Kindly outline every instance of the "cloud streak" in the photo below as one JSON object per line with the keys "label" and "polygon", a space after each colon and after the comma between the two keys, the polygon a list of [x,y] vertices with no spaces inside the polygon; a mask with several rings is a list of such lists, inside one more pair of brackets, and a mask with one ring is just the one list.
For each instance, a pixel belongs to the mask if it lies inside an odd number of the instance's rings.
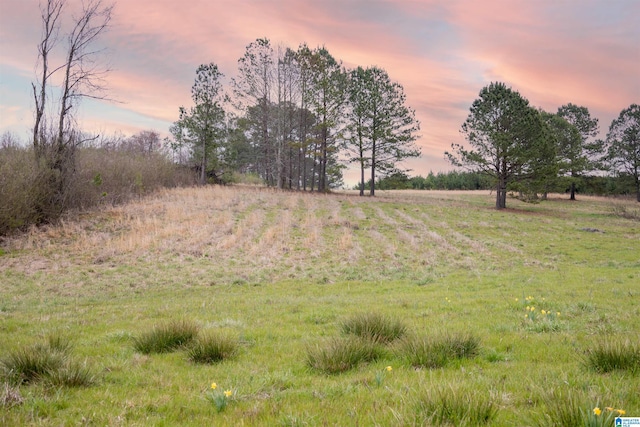
{"label": "cloud streak", "polygon": [[[542,0],[441,1],[387,0],[316,1],[306,0],[231,0],[178,2],[171,0],[118,1],[112,27],[103,40],[113,71],[109,77],[110,96],[121,102],[116,104],[88,103],[82,113],[83,123],[102,129],[132,132],[154,126],[163,134],[177,117],[179,105],[190,105],[190,89],[198,64],[215,61],[228,80],[236,75],[237,63],[247,45],[258,37],[268,37],[273,44],[294,48],[305,41],[311,48],[323,45],[348,67],[376,65],[386,69],[390,76],[404,86],[408,101],[423,125],[419,143],[425,156],[409,165],[418,174],[451,169],[442,156],[452,142],[462,142],[459,129],[480,89],[492,81],[503,81],[517,90],[534,105],[552,111],[569,102],[587,106],[600,121],[603,132],[623,108],[640,99],[640,2],[633,0],[598,0],[570,1]],[[38,0],[3,0],[0,12],[0,86],[1,130],[26,131],[32,116],[29,95],[29,80],[36,64],[36,45],[40,36]],[[78,7],[79,0],[68,0],[69,10]]]}

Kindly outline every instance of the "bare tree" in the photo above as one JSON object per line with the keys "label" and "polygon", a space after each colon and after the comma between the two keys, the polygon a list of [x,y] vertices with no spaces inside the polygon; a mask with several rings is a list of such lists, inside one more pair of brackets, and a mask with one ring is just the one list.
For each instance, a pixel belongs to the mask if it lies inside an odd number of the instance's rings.
{"label": "bare tree", "polygon": [[[114,5],[100,0],[87,0],[82,2],[82,9],[79,15],[72,17],[72,30],[66,35],[67,43],[63,63],[53,68],[50,63],[54,50],[59,42],[63,15],[66,5],[66,0],[44,0],[40,7],[42,20],[42,39],[38,46],[38,82],[32,84],[35,106],[35,113],[33,141],[36,157],[48,171],[51,178],[47,182],[48,201],[44,202],[43,209],[53,214],[64,210],[66,199],[66,187],[70,181],[73,168],[75,147],[83,141],[73,121],[73,110],[82,98],[104,99],[104,79],[109,70],[98,61],[103,49],[95,47],[99,36],[106,31],[110,23]],[[56,112],[47,114],[47,99],[51,86],[51,78],[58,73],[62,73],[62,83],[58,98],[59,108]]]}
{"label": "bare tree", "polygon": [[48,0],[45,6],[41,5],[41,13],[43,29],[42,39],[38,47],[38,56],[40,80],[38,83],[32,83],[33,92],[35,104],[35,121],[33,131],[33,144],[35,152],[38,157],[42,156],[45,143],[44,138],[45,127],[44,123],[48,83],[50,78],[56,70],[50,71],[49,66],[49,55],[57,43],[59,30],[59,20],[62,10],[64,4],[64,0]]}

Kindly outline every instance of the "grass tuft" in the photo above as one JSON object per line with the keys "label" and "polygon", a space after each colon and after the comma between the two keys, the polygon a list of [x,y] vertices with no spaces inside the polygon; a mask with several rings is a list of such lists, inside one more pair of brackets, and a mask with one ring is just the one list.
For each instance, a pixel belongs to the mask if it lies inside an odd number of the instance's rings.
{"label": "grass tuft", "polygon": [[328,374],[336,374],[344,372],[354,368],[361,363],[373,361],[381,358],[384,352],[382,348],[374,342],[355,337],[348,337],[346,338],[332,338],[323,343],[308,347],[307,352],[307,365],[314,369],[321,371]]}
{"label": "grass tuft", "polygon": [[623,342],[612,340],[607,340],[596,343],[594,347],[587,350],[584,359],[584,363],[587,368],[598,373],[605,373],[617,370],[628,371],[634,374],[640,372],[640,346],[636,343],[632,343],[628,341]]}
{"label": "grass tuft", "polygon": [[413,367],[422,367],[431,369],[440,368],[446,366],[451,360],[475,357],[479,352],[480,339],[470,334],[442,334],[431,337],[420,337],[414,336],[403,339],[400,343],[397,349],[399,356],[405,358]]}
{"label": "grass tuft", "polygon": [[19,385],[42,381],[55,386],[77,387],[88,386],[94,383],[96,377],[87,366],[76,361],[71,354],[71,344],[68,338],[58,334],[48,336],[46,345],[38,344],[28,347],[19,348],[10,353],[2,360],[1,365],[5,378],[12,384]]}
{"label": "grass tuft", "polygon": [[601,408],[599,404],[592,404],[591,399],[585,396],[584,392],[573,390],[568,390],[564,391],[555,389],[542,394],[542,400],[545,405],[545,410],[537,412],[531,419],[531,425],[538,427],[549,427],[553,426],[574,427],[613,427],[615,418],[620,415],[626,413],[621,409],[610,407]]}
{"label": "grass tuft", "polygon": [[456,388],[449,386],[441,386],[436,388],[423,391],[418,398],[417,417],[420,425],[439,425],[472,426],[485,425],[491,422],[497,414],[498,408],[492,397],[486,392],[464,387]]}
{"label": "grass tuft", "polygon": [[58,369],[53,370],[49,372],[46,378],[47,382],[55,386],[76,387],[87,387],[95,383],[96,378],[93,372],[83,363],[73,360],[68,360]]}
{"label": "grass tuft", "polygon": [[19,348],[11,352],[3,359],[1,363],[5,376],[10,383],[18,385],[34,382],[44,378],[51,373],[61,368],[64,364],[66,355],[62,353],[45,346],[39,344],[34,346]]}
{"label": "grass tuft", "polygon": [[196,338],[199,330],[198,326],[193,322],[186,320],[175,320],[155,326],[152,330],[134,338],[134,347],[136,351],[145,354],[170,352],[189,344]]}
{"label": "grass tuft", "polygon": [[0,407],[9,408],[20,405],[25,401],[21,394],[18,388],[11,385],[7,383],[4,383],[1,390],[0,395]]}
{"label": "grass tuft", "polygon": [[190,348],[188,352],[188,359],[195,363],[206,364],[211,364],[219,362],[232,357],[238,352],[238,344],[237,340],[227,335],[216,332],[208,332],[202,336],[198,337],[195,342]]}
{"label": "grass tuft", "polygon": [[352,334],[362,338],[370,340],[376,343],[387,344],[405,335],[407,330],[406,326],[400,321],[392,317],[386,316],[376,313],[360,313],[342,322],[341,326],[344,334]]}

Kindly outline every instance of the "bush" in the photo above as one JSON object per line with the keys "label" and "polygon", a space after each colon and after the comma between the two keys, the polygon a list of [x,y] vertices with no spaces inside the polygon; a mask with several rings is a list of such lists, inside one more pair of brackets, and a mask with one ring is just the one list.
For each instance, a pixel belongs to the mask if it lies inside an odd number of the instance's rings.
{"label": "bush", "polygon": [[208,333],[198,338],[188,352],[188,356],[191,361],[195,363],[208,364],[216,363],[232,357],[238,352],[238,344],[236,340],[227,335],[211,332]]}
{"label": "bush", "polygon": [[443,334],[428,338],[423,338],[415,336],[406,338],[402,340],[397,348],[400,357],[404,357],[413,367],[422,367],[431,369],[445,367],[451,360],[475,357],[478,353],[480,340],[471,334],[457,335]]}
{"label": "bush", "polygon": [[352,334],[365,339],[371,340],[372,342],[384,344],[389,343],[405,335],[407,328],[403,323],[396,319],[375,313],[364,313],[353,316],[342,323],[342,331],[346,334]]}
{"label": "bush", "polygon": [[333,338],[320,345],[310,346],[307,350],[307,365],[314,369],[330,374],[335,374],[347,371],[356,367],[361,363],[373,361],[378,359],[383,356],[384,352],[376,343],[358,338],[348,337],[350,338]]}
{"label": "bush", "polygon": [[144,333],[138,337],[134,338],[134,347],[136,351],[145,354],[170,352],[189,344],[196,338],[199,328],[195,323],[185,320],[175,320],[154,327],[151,331]]}

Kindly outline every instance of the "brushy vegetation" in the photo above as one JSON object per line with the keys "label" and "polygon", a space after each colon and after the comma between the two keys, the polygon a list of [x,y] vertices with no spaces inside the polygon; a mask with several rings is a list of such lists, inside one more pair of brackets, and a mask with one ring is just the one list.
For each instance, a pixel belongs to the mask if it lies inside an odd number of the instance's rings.
{"label": "brushy vegetation", "polygon": [[306,360],[308,366],[316,370],[329,374],[338,374],[352,369],[365,362],[371,362],[381,358],[384,354],[384,350],[377,343],[361,338],[347,337],[345,338],[330,338],[323,342],[308,346]]}
{"label": "brushy vegetation", "polygon": [[199,330],[199,326],[193,322],[188,320],[183,319],[181,320],[173,320],[156,325],[153,329],[138,336],[133,339],[133,343],[135,350],[143,354],[162,353],[171,352],[185,346],[189,345],[197,337]]}
{"label": "brushy vegetation", "polygon": [[184,185],[191,185],[195,183],[194,173],[187,168],[180,167],[172,163],[168,157],[158,152],[144,152],[133,150],[127,145],[111,143],[96,147],[88,147],[75,150],[73,165],[73,174],[61,195],[51,197],[56,192],[51,187],[55,177],[55,172],[36,160],[32,149],[23,147],[6,135],[0,141],[0,229],[0,235],[31,226],[54,221],[70,210],[82,210],[101,205],[118,204],[163,188]]}
{"label": "brushy vegetation", "polygon": [[615,407],[602,405],[595,403],[581,390],[573,390],[565,388],[559,388],[542,392],[541,400],[544,406],[531,420],[531,425],[539,427],[612,427],[616,416],[626,415],[626,411]]}
{"label": "brushy vegetation", "polygon": [[587,349],[584,358],[584,363],[587,368],[599,373],[608,373],[616,370],[623,371],[627,371],[633,374],[640,373],[640,345],[626,340],[614,340],[606,339],[598,341],[591,347]]}
{"label": "brushy vegetation", "polygon": [[423,336],[412,335],[402,340],[399,344],[397,349],[398,355],[408,361],[411,366],[433,369],[443,367],[455,360],[475,357],[479,354],[480,339],[469,333],[438,333],[433,335]]}
{"label": "brushy vegetation", "polygon": [[38,344],[18,348],[6,355],[0,362],[3,376],[9,384],[18,385],[40,382],[55,386],[78,387],[89,386],[95,382],[95,375],[89,367],[75,358],[71,353],[72,347],[70,342],[61,335],[55,334],[49,337],[48,344]]}
{"label": "brushy vegetation", "polygon": [[214,331],[209,331],[198,336],[198,337],[188,350],[188,359],[195,363],[208,364],[216,363],[231,358],[237,354],[239,348],[237,340],[229,335]]}
{"label": "brushy vegetation", "polygon": [[371,312],[357,314],[343,321],[341,325],[342,332],[346,334],[352,334],[361,338],[370,340],[375,343],[387,344],[403,336],[407,332],[407,327],[399,320],[392,317],[383,315],[378,313],[372,313]]}
{"label": "brushy vegetation", "polygon": [[498,407],[489,391],[463,386],[444,385],[424,390],[418,397],[416,416],[418,425],[449,426],[480,426],[490,424],[498,414]]}
{"label": "brushy vegetation", "polygon": [[[640,415],[640,376],[622,368],[604,372],[584,367],[587,353],[608,341],[633,347],[640,341],[638,245],[640,231],[636,221],[611,214],[611,200],[581,196],[575,203],[558,194],[535,206],[510,199],[511,210],[496,213],[491,194],[471,192],[380,191],[376,198],[284,192],[252,186],[164,189],[144,198],[90,212],[6,238],[0,244],[0,360],[35,344],[66,354],[96,373],[94,386],[79,389],[37,380],[16,384],[0,376],[0,425],[236,425],[434,425],[420,402],[439,401],[438,388],[451,386],[451,402],[474,391],[477,405],[493,403],[492,426],[553,425],[553,420],[543,419],[560,391],[573,393],[579,412],[599,422],[611,414]],[[193,342],[175,352],[147,355],[133,349],[134,339],[174,319],[188,319],[202,327],[196,342],[210,332],[235,338],[239,353],[221,363],[193,363],[187,356]],[[362,313],[381,313],[406,325],[405,335],[385,345],[342,332],[343,324]],[[401,345],[411,338],[433,343],[450,336],[448,363],[439,368],[414,367]],[[347,341],[364,341],[364,357],[327,370],[312,368],[307,357],[312,353],[334,362]],[[635,210],[635,201],[615,200]]]}

